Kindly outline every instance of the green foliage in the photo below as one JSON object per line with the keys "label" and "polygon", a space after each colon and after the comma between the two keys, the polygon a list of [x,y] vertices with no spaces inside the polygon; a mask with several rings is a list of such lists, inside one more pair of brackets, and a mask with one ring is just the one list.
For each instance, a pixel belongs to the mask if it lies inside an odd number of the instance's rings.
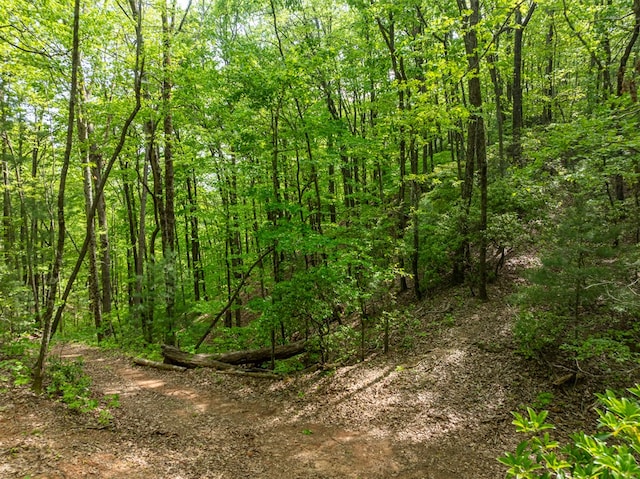
{"label": "green foliage", "polygon": [[88,412],[94,410],[98,405],[97,401],[91,397],[91,378],[84,373],[83,368],[83,360],[81,358],[71,361],[52,359],[49,365],[49,383],[45,389],[50,397],[57,398],[68,405],[71,410],[82,412]]}
{"label": "green foliage", "polygon": [[26,333],[18,335],[6,333],[0,335],[0,383],[11,383],[16,386],[28,385],[31,381],[31,372],[29,364],[32,360],[35,345]]}
{"label": "green foliage", "polygon": [[552,440],[548,431],[554,429],[553,425],[546,423],[547,411],[537,413],[531,408],[527,408],[527,415],[513,413],[517,431],[526,434],[529,438],[519,444],[514,453],[508,452],[498,459],[503,464],[508,467],[507,476],[518,479],[552,478],[563,479],[630,479],[639,477],[640,467],[638,460],[640,452],[640,386],[629,389],[631,397],[619,397],[615,392],[607,390],[605,394],[597,394],[599,402],[604,406],[604,410],[597,409],[599,418],[598,423],[600,432],[596,434],[577,433],[572,436],[573,442],[561,448],[557,441]]}
{"label": "green foliage", "polygon": [[0,262],[0,337],[5,334],[11,335],[15,335],[33,330],[35,323],[34,318],[30,311],[31,299],[31,291],[17,275],[15,270],[9,271],[7,264]]}
{"label": "green foliage", "polygon": [[106,427],[110,425],[114,419],[113,410],[120,407],[120,399],[118,394],[106,395],[101,398],[96,398],[91,389],[92,379],[83,371],[83,359],[67,360],[54,358],[50,360],[48,377],[49,379],[46,389],[48,396],[61,401],[72,411],[85,414],[91,414],[100,426]]}
{"label": "green foliage", "polygon": [[[243,327],[220,328],[216,331],[215,335],[209,342],[207,350],[213,352],[224,352],[236,350],[243,350],[261,347],[267,345],[267,337],[259,329],[259,325],[252,322],[249,326]],[[188,350],[188,346],[184,348]]]}
{"label": "green foliage", "polygon": [[[638,109],[625,97],[613,100],[597,60],[609,64],[600,45],[610,45],[609,57],[619,59],[633,25],[629,5],[589,1],[563,5],[564,19],[536,13],[527,27],[524,105],[528,124],[547,124],[523,131],[525,165],[502,168],[508,158],[489,158],[488,225],[480,235],[478,193],[469,205],[460,203],[469,112],[465,82],[469,74],[460,12],[454,2],[285,1],[281,2],[226,2],[187,11],[174,1],[175,19],[182,19],[179,35],[161,35],[161,4],[148,4],[139,41],[134,41],[133,14],[113,1],[87,5],[81,12],[82,95],[77,106],[92,129],[91,152],[106,161],[114,151],[120,129],[136,100],[131,88],[136,45],[145,45],[145,79],[142,110],[133,121],[105,191],[114,293],[112,319],[118,334],[110,345],[157,354],[145,344],[173,337],[186,350],[198,341],[207,325],[183,312],[217,313],[259,252],[273,246],[278,259],[267,256],[252,274],[240,296],[260,318],[250,328],[219,331],[208,346],[217,350],[255,347],[315,334],[322,354],[351,355],[358,349],[358,327],[336,326],[341,316],[363,322],[362,349],[390,328],[410,346],[412,338],[380,307],[393,279],[405,274],[417,253],[416,279],[425,291],[443,284],[455,266],[473,279],[481,245],[487,241],[490,275],[497,274],[508,252],[528,244],[530,237],[546,232],[548,248],[543,248],[543,268],[533,274],[519,325],[524,350],[534,352],[568,342],[575,332],[583,332],[600,352],[628,358],[616,334],[603,334],[604,323],[613,311],[624,319],[640,313],[633,277],[619,272],[635,270],[639,259],[623,249],[633,243],[639,210],[633,197],[638,179]],[[0,236],[0,333],[29,331],[35,324],[34,312],[47,293],[59,165],[59,146],[64,144],[69,55],[58,54],[71,48],[70,11],[63,2],[44,2],[46,9],[24,0],[0,4],[0,15],[10,27],[0,49],[2,88],[0,129],[3,139],[3,205],[6,212]],[[513,48],[501,36],[514,29],[512,3],[500,2],[483,9],[478,34],[482,90],[490,91],[492,70],[503,91],[502,106],[507,119],[512,106],[504,84],[513,74]],[[86,228],[82,175],[76,167],[65,191],[68,237],[60,279],[65,284]],[[63,324],[66,337],[94,343],[96,331],[87,307],[87,290],[77,286],[67,303],[74,319]],[[165,190],[169,176],[164,161],[145,173],[149,160],[172,150],[176,191]],[[494,94],[486,96],[483,111],[492,144],[497,138]],[[613,177],[621,178],[628,198],[614,201]],[[176,244],[168,249],[166,228],[173,223]],[[77,165],[82,150],[74,136],[72,161]],[[545,330],[546,316],[561,320],[554,331]],[[583,357],[587,348],[572,342],[575,354]],[[176,135],[161,132],[171,118]],[[171,84],[171,102],[164,101],[164,86]],[[546,40],[551,19],[553,47]],[[171,62],[163,61],[163,49],[171,52]],[[162,218],[165,212],[175,209],[175,218]],[[545,231],[545,226],[560,223],[558,230]],[[541,119],[543,106],[554,114]],[[569,20],[582,32],[577,39]],[[421,197],[411,197],[417,184]]]}
{"label": "green foliage", "polygon": [[[634,319],[640,307],[639,295],[636,287],[638,218],[637,189],[638,148],[636,131],[640,122],[637,108],[620,103],[615,109],[603,105],[592,115],[576,117],[572,122],[549,125],[538,133],[527,136],[525,147],[533,161],[527,168],[519,170],[514,176],[523,185],[539,184],[540,188],[531,190],[533,194],[544,201],[536,208],[530,205],[529,217],[539,237],[541,265],[530,270],[527,276],[530,283],[515,295],[514,299],[521,309],[515,330],[522,354],[531,357],[548,350],[563,350],[579,360],[598,358],[615,362],[635,361],[639,358],[631,350],[640,338]],[[537,222],[532,213],[538,213]]]}
{"label": "green foliage", "polygon": [[286,375],[302,370],[306,367],[299,357],[296,357],[285,360],[277,360],[275,364],[274,372],[280,374]]}
{"label": "green foliage", "polygon": [[17,335],[8,333],[0,335],[0,357],[17,358],[22,358],[32,353],[34,349],[34,342],[28,334],[24,333]]}
{"label": "green foliage", "polygon": [[533,404],[533,409],[543,409],[549,406],[553,402],[554,398],[554,394],[548,391],[544,391],[537,394],[536,398]]}
{"label": "green foliage", "polygon": [[552,311],[528,311],[524,310],[519,313],[517,317],[514,329],[514,333],[519,345],[518,352],[528,358],[533,358],[551,346],[558,346],[559,338],[563,337],[566,322],[566,318],[560,316],[556,313]]}
{"label": "green foliage", "polygon": [[422,240],[420,247],[420,262],[424,271],[424,287],[437,285],[451,268],[452,262],[451,254],[460,244],[459,226],[462,212],[456,205],[460,187],[455,163],[450,162],[445,164],[437,166],[429,176],[429,182],[425,185],[428,191],[422,199],[420,211],[420,236]]}
{"label": "green foliage", "polygon": [[16,359],[8,359],[0,361],[0,384],[8,382],[12,382],[15,386],[19,386],[29,384],[31,380],[30,369],[22,360]]}

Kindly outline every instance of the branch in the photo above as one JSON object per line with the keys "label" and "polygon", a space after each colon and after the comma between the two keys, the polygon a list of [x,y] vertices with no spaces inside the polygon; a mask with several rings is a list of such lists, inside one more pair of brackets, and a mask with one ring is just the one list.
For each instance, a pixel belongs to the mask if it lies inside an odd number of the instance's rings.
{"label": "branch", "polygon": [[529,8],[528,12],[525,18],[522,22],[521,24],[522,28],[526,27],[530,20],[537,6],[537,2],[532,2],[532,3]]}
{"label": "branch", "polygon": [[49,59],[53,59],[52,55],[44,51],[36,50],[28,48],[22,47],[19,45],[12,42],[6,38],[0,35],[0,40],[5,42],[12,47],[25,53],[34,54],[42,56]]}
{"label": "branch", "polygon": [[189,1],[185,10],[185,12],[180,22],[179,26],[177,30],[179,32],[181,32],[182,29],[185,21],[189,12],[190,8],[192,4],[192,0],[189,0]]}

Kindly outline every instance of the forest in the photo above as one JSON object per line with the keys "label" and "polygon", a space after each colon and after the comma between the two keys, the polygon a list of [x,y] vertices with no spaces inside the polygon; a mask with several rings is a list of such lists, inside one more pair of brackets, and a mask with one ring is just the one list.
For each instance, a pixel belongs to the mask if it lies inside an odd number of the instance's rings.
{"label": "forest", "polygon": [[[526,369],[536,383],[524,392],[524,379],[511,383],[498,428],[527,435],[490,446],[493,456],[450,474],[380,467],[361,476],[338,469],[294,477],[515,477],[640,478],[640,177],[640,0],[93,0],[5,0],[0,3],[0,159],[2,168],[0,242],[0,398],[9,405],[14,394],[53,408],[51,398],[97,420],[100,428],[117,430],[120,391],[107,404],[91,390],[82,357],[127,354],[152,375],[219,379],[236,392],[250,384],[258,398],[270,382],[306,381],[307,392],[289,390],[292,404],[331,379],[372,362],[398,376],[436,371],[411,360],[445,348],[466,344],[510,370],[508,382]],[[548,412],[578,405],[584,409],[549,436]],[[145,477],[245,477],[179,470],[163,475],[150,469]],[[86,477],[75,471],[57,476],[0,468],[9,477]],[[293,477],[293,472],[266,468],[246,477]],[[0,404],[0,425],[17,417]],[[78,359],[62,359],[64,348],[78,349]],[[0,456],[18,447],[0,441]],[[302,430],[311,442],[315,425]],[[273,388],[263,402],[278,401]],[[130,472],[98,477],[138,477]],[[462,380],[446,387],[466,388]],[[474,371],[468,381],[484,380]]]}

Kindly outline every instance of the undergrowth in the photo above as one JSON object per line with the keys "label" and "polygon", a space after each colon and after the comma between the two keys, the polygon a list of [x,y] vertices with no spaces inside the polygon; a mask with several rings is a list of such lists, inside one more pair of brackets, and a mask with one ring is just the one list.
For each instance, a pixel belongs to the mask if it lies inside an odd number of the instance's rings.
{"label": "undergrowth", "polygon": [[112,410],[119,407],[119,398],[118,394],[106,395],[101,398],[96,398],[91,389],[92,379],[83,370],[84,360],[80,358],[69,360],[54,358],[49,361],[48,374],[49,381],[46,387],[47,395],[51,398],[59,400],[67,405],[70,410],[75,412],[94,415],[101,426],[109,426],[113,420]]}
{"label": "undergrowth", "polygon": [[537,412],[531,408],[527,408],[527,414],[514,413],[514,424],[518,432],[525,434],[529,437],[520,443],[514,452],[508,452],[497,460],[508,467],[507,477],[518,479],[632,479],[640,477],[640,386],[636,386],[628,390],[631,395],[627,397],[620,397],[613,391],[607,390],[605,394],[597,394],[598,401],[605,409],[597,409],[599,433],[591,435],[581,432],[571,435],[572,442],[562,447],[552,438],[550,432],[556,427],[546,422],[548,411]]}

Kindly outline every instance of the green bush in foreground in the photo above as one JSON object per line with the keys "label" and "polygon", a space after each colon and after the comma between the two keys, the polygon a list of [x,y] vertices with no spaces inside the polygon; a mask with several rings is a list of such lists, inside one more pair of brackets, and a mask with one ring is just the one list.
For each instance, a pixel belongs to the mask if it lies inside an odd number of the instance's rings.
{"label": "green bush in foreground", "polygon": [[507,453],[497,460],[509,467],[506,477],[520,479],[544,478],[573,479],[634,479],[640,477],[640,467],[638,463],[640,456],[640,386],[629,389],[632,397],[618,398],[613,391],[608,390],[603,394],[596,395],[605,410],[597,410],[599,417],[598,424],[601,432],[592,436],[582,432],[572,435],[573,443],[561,448],[558,442],[551,440],[548,430],[555,428],[546,422],[548,411],[537,413],[531,408],[527,408],[527,415],[513,413],[515,418],[513,422],[518,431],[530,435],[529,439],[520,443],[514,453]]}
{"label": "green bush in foreground", "polygon": [[55,359],[51,361],[49,368],[50,374],[50,382],[46,389],[49,396],[53,398],[60,398],[72,410],[83,412],[88,412],[94,409],[98,406],[98,402],[91,397],[91,378],[84,373],[83,368],[83,360],[80,358],[73,361],[67,361]]}

